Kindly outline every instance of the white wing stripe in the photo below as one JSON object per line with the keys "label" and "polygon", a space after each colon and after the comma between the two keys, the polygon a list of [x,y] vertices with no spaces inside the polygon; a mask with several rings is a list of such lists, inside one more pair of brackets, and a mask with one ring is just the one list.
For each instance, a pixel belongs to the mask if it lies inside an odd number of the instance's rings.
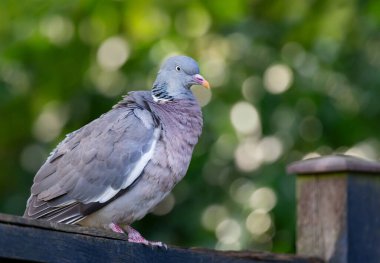
{"label": "white wing stripe", "polygon": [[114,196],[122,189],[126,188],[134,182],[141,174],[141,173],[149,161],[152,157],[159,137],[160,132],[161,128],[156,128],[153,133],[153,141],[151,146],[148,152],[141,156],[140,160],[137,163],[134,168],[130,173],[129,175],[127,174],[124,175],[126,179],[122,185],[121,189],[113,189],[111,186],[108,186],[106,190],[99,196],[95,197],[89,202],[98,202],[102,203],[106,202],[112,198]]}

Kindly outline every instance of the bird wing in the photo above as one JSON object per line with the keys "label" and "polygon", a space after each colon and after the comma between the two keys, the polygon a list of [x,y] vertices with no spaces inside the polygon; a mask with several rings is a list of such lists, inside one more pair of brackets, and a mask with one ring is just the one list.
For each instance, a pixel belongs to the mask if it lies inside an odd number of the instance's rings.
{"label": "bird wing", "polygon": [[131,186],[139,177],[152,156],[157,141],[160,135],[161,129],[157,121],[149,110],[135,104],[135,106],[117,107],[78,130],[68,135],[65,140],[61,142],[36,174],[24,216],[35,218],[41,218],[66,223],[74,223],[100,208],[117,197],[117,194]]}

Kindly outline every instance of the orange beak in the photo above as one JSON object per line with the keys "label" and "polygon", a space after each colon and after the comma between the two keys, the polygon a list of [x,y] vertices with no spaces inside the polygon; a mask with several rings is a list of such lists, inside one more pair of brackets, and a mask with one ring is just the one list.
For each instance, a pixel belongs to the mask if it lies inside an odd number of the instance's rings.
{"label": "orange beak", "polygon": [[194,77],[195,82],[200,85],[201,85],[206,88],[209,89],[210,89],[210,87],[209,83],[204,77],[199,74],[195,74]]}

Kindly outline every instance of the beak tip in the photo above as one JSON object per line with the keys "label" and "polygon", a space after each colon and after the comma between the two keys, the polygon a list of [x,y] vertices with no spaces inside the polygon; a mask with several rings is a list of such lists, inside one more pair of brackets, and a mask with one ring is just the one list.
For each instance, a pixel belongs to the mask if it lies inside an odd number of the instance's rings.
{"label": "beak tip", "polygon": [[208,81],[206,80],[204,80],[202,84],[202,86],[208,89],[210,89],[210,85]]}

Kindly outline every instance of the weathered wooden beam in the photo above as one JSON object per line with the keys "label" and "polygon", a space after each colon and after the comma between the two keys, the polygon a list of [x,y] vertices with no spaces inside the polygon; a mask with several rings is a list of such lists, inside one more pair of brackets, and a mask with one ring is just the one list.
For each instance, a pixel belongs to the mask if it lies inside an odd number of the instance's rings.
{"label": "weathered wooden beam", "polygon": [[328,262],[340,263],[357,262],[380,262],[380,163],[349,156],[335,155],[310,159],[296,162],[288,166],[288,172],[299,175],[297,179],[297,254],[320,257]]}
{"label": "weathered wooden beam", "polygon": [[141,263],[154,262],[176,263],[205,262],[209,263],[218,262],[234,263],[277,262],[317,263],[322,261],[318,259],[307,257],[244,251],[234,252],[230,251],[225,252],[196,248],[186,249],[171,246],[167,249],[147,246],[128,242],[125,235],[118,234],[106,231],[83,227],[59,224],[52,222],[24,219],[20,217],[0,214],[0,263],[4,259],[11,259],[23,261],[54,262],[137,262]]}

